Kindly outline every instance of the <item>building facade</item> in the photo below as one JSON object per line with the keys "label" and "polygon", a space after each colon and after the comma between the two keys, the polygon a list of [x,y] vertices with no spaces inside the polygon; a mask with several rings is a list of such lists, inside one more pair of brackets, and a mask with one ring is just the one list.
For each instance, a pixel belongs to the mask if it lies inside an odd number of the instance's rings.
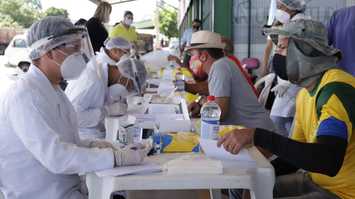
{"label": "building facade", "polygon": [[[266,39],[262,34],[262,28],[267,22],[270,10],[270,6],[271,0],[180,0],[179,16],[180,16],[179,26],[180,36],[181,37],[185,29],[191,27],[191,23],[193,19],[198,18],[202,21],[203,30],[210,30],[221,34],[233,40],[235,49],[235,55],[240,58],[251,57],[256,57],[261,59],[263,55]],[[313,19],[320,21],[326,24],[332,15],[334,11],[340,8],[348,6],[355,5],[355,0],[307,0],[307,7],[306,14]]]}

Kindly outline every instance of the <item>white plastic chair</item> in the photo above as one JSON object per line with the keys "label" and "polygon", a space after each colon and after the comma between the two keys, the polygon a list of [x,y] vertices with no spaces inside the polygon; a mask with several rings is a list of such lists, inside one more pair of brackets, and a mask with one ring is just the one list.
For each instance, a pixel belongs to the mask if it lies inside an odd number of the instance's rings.
{"label": "white plastic chair", "polygon": [[264,107],[266,104],[267,100],[270,93],[273,81],[275,77],[275,74],[273,73],[271,73],[261,78],[254,84],[255,88],[257,88],[263,84],[264,82],[264,87],[259,96],[258,100]]}

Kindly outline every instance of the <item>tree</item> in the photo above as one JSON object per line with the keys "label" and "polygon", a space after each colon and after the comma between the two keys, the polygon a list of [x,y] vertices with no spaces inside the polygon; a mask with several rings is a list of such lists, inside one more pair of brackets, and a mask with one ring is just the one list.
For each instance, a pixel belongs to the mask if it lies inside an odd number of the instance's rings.
{"label": "tree", "polygon": [[29,3],[36,9],[42,9],[42,7],[41,0],[27,0],[25,1]]}
{"label": "tree", "polygon": [[48,8],[44,13],[44,16],[62,16],[66,18],[68,18],[68,13],[66,9],[52,7]]}
{"label": "tree", "polygon": [[166,7],[168,8],[161,8],[159,14],[159,28],[160,32],[167,36],[169,39],[173,37],[177,37],[178,36],[177,21],[177,12],[175,9]]}
{"label": "tree", "polygon": [[0,24],[5,24],[10,27],[14,26],[14,27],[18,26],[22,27],[27,28],[32,25],[32,23],[39,19],[41,17],[41,13],[33,6],[31,2],[24,0],[8,0],[4,1],[0,1]]}

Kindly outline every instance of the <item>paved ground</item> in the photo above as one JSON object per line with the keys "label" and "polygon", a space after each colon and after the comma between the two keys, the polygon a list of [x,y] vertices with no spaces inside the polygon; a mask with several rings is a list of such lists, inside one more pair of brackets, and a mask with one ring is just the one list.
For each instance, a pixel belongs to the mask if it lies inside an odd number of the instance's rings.
{"label": "paved ground", "polygon": [[0,56],[0,75],[12,75],[17,73],[17,69],[13,67],[11,67],[5,66],[6,61],[6,57],[2,56]]}
{"label": "paved ground", "polygon": [[18,72],[16,68],[12,67],[5,66],[6,60],[7,59],[3,56],[0,56],[0,93],[10,85],[8,84],[10,84],[16,80],[16,76],[17,72]]}

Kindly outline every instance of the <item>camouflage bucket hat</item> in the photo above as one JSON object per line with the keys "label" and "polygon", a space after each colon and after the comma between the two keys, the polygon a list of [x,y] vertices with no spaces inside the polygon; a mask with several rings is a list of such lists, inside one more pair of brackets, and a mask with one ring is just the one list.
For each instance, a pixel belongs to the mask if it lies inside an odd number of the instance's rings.
{"label": "camouflage bucket hat", "polygon": [[340,60],[341,56],[341,51],[328,45],[328,40],[326,27],[322,23],[317,21],[304,19],[292,21],[291,22],[280,27],[273,27],[264,29],[264,33],[267,35],[280,35],[288,37],[293,39],[296,41],[300,41],[305,43],[309,45],[318,51],[327,56],[337,56]]}

